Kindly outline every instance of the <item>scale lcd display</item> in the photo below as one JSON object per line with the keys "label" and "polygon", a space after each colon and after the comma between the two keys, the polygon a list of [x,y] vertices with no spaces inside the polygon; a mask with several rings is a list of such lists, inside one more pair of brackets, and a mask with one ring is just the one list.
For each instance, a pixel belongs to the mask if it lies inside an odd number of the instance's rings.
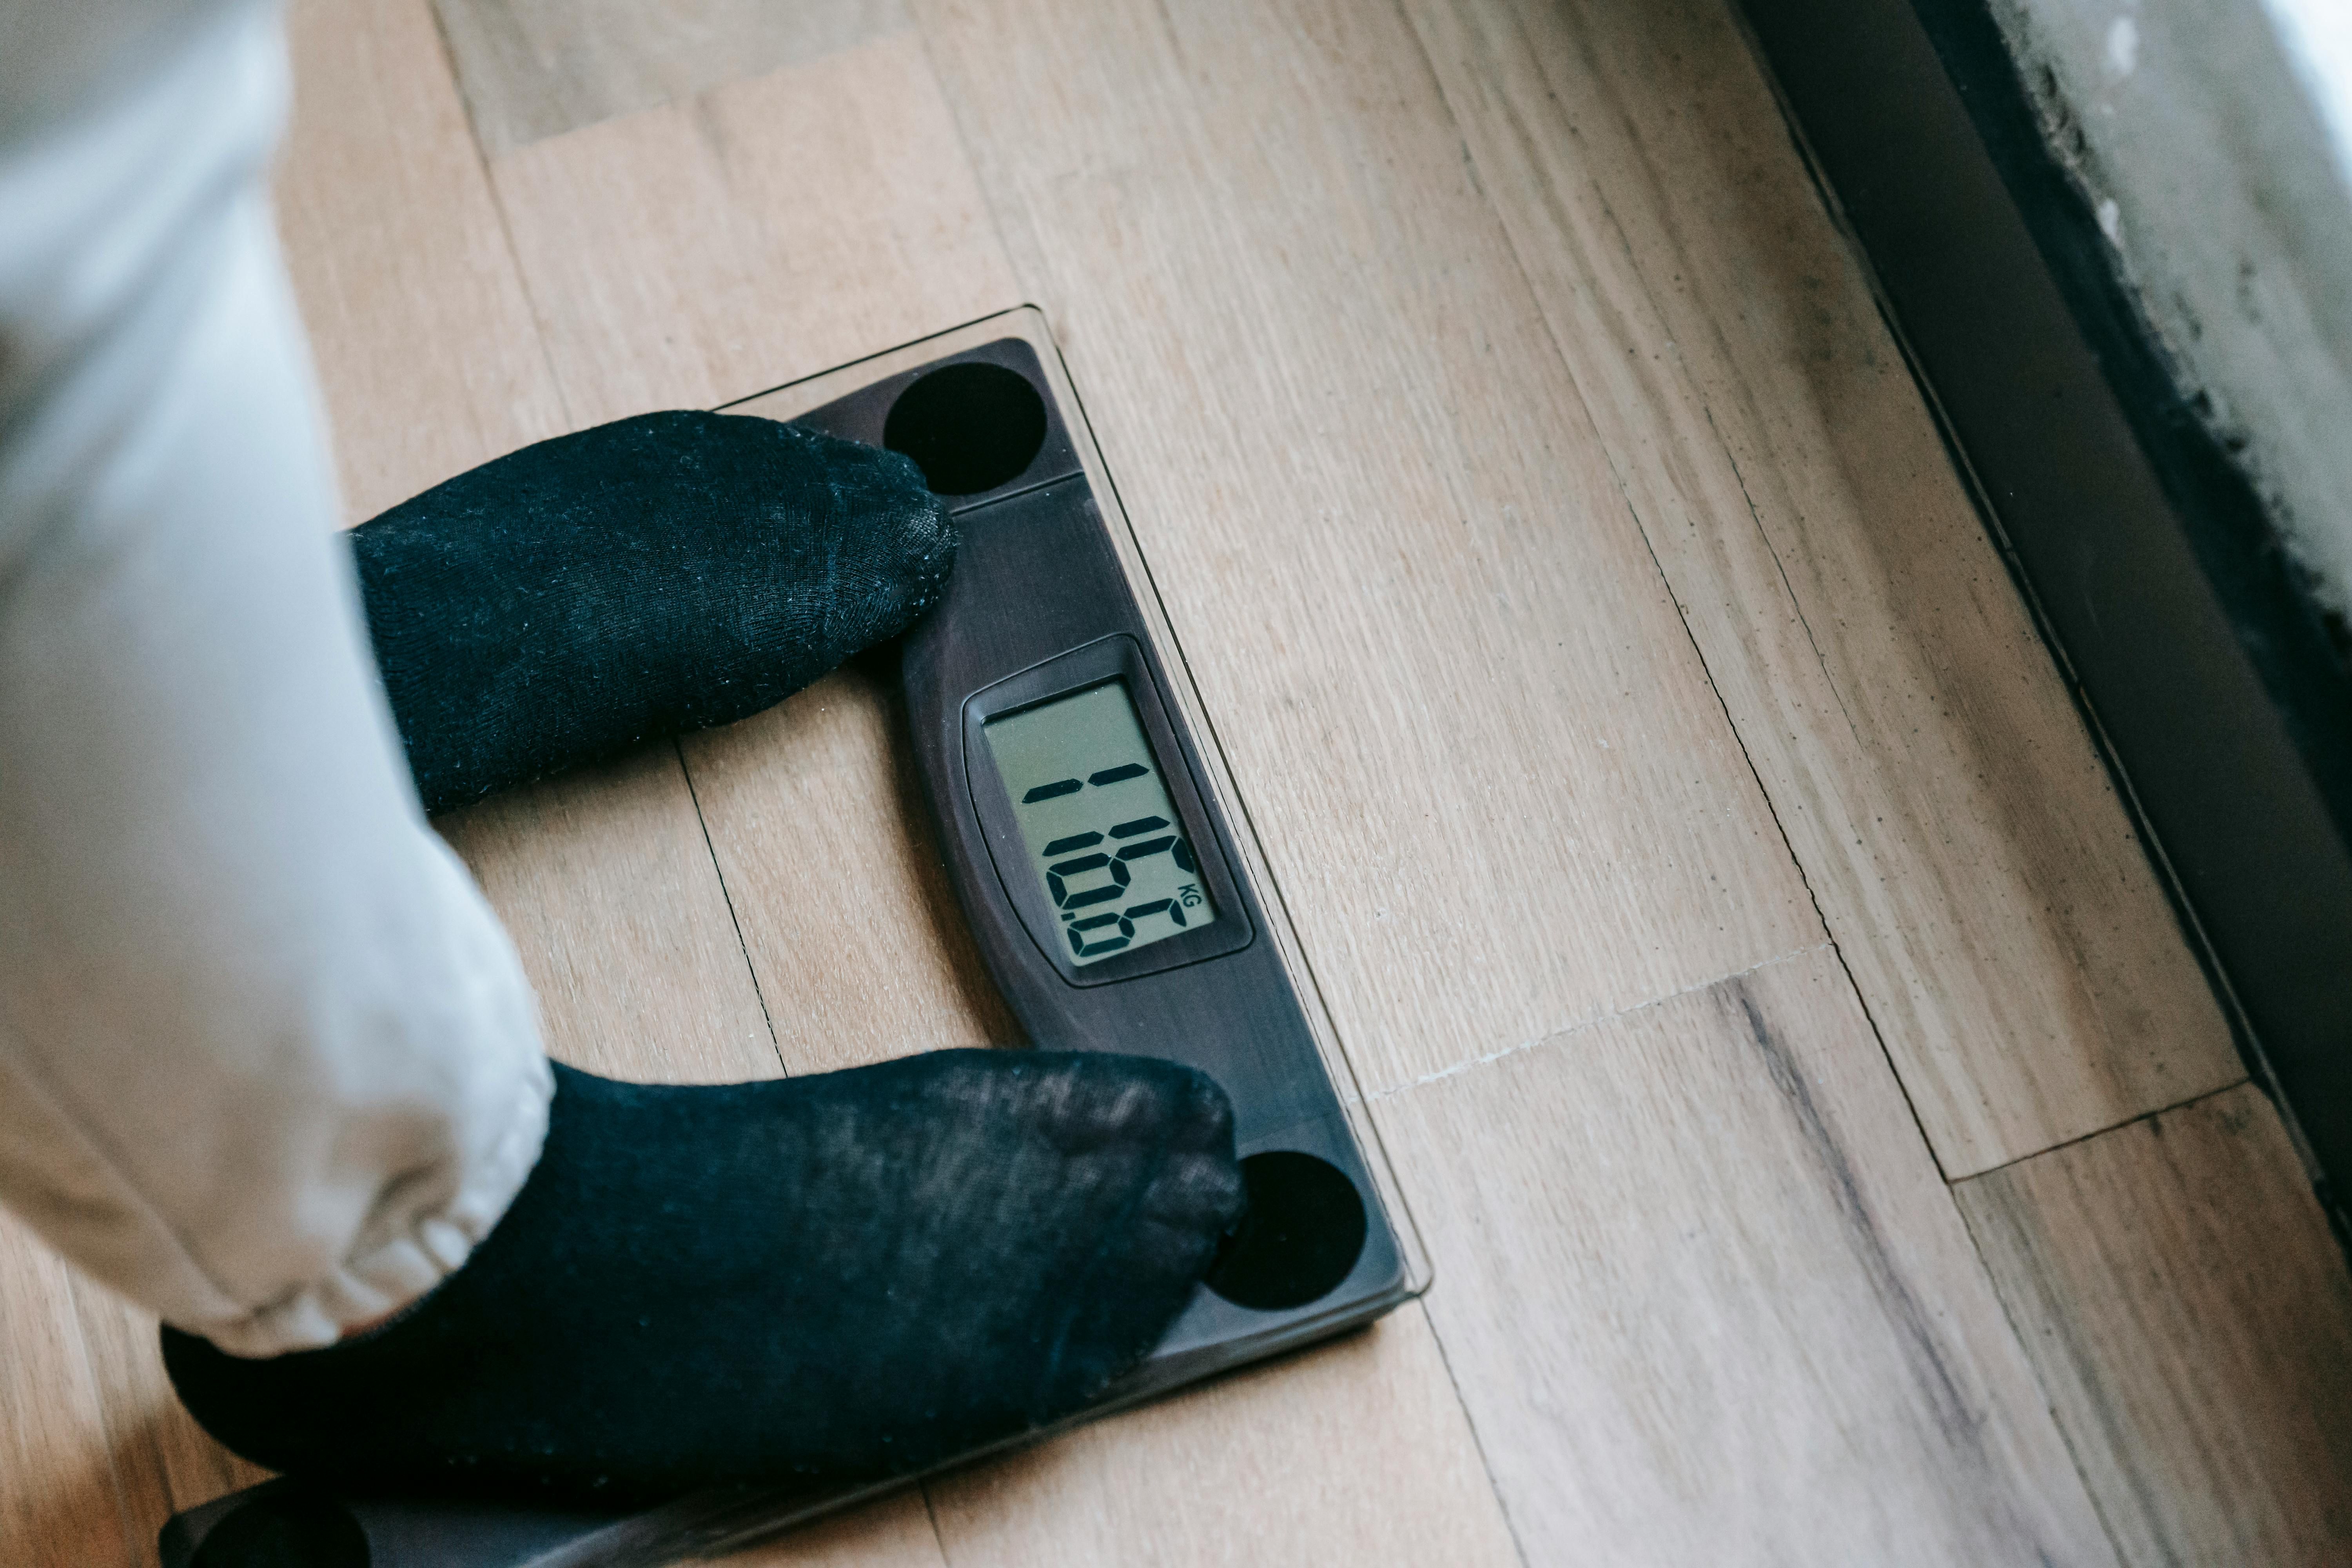
{"label": "scale lcd display", "polygon": [[1115,679],[985,723],[982,731],[1014,809],[1035,874],[1055,909],[1074,964],[1085,965],[1215,922],[1217,915],[1123,680]]}

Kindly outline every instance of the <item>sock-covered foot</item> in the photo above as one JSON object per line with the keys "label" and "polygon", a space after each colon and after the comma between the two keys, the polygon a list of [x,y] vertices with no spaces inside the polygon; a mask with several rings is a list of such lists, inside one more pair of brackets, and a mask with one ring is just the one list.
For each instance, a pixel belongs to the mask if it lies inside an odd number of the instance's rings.
{"label": "sock-covered foot", "polygon": [[952,563],[954,527],[912,462],[898,455],[754,417],[676,412],[645,415],[532,446],[455,478],[352,531],[371,635],[415,779],[431,812],[664,735],[733,721],[778,702],[866,646],[899,632],[937,599]]}
{"label": "sock-covered foot", "polygon": [[509,1212],[464,1267],[411,1310],[372,1333],[319,1352],[244,1361],[167,1329],[165,1364],[188,1409],[225,1445],[270,1468],[372,1486],[639,1501],[727,1480],[845,1482],[907,1473],[1083,1408],[1148,1352],[1185,1301],[1242,1205],[1228,1102],[1206,1076],[1164,1060],[1097,1055],[951,1050],[818,1077],[724,1087],[650,1087],[616,1083],[560,1067],[546,1152]]}

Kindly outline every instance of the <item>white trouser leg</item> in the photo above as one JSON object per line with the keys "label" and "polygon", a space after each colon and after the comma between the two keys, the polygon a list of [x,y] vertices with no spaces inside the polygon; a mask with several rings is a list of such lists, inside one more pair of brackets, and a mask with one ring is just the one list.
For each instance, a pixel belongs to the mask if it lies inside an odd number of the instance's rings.
{"label": "white trouser leg", "polygon": [[[315,1346],[415,1299],[456,1268],[503,1212],[539,1153],[551,1083],[519,961],[476,887],[423,820],[365,641],[305,353],[269,220],[263,171],[286,95],[276,11],[227,4],[182,26],[163,57],[104,105],[10,135],[0,147],[0,1197],[72,1261],[180,1326],[247,1355]],[[74,7],[0,0],[0,37],[25,31]],[[0,91],[39,69],[21,54],[0,67]]]}

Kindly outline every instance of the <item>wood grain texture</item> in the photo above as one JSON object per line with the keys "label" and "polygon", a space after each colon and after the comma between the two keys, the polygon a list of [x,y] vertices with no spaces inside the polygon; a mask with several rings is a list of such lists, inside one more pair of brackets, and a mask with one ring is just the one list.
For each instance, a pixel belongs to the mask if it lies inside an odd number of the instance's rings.
{"label": "wood grain texture", "polygon": [[2060,678],[1968,496],[1857,266],[1829,220],[1727,7],[1714,0],[1629,5],[1585,0],[1408,0],[1470,149],[1648,541],[1948,1173],[1973,1173],[2235,1081],[2243,1075],[2226,1027]]}
{"label": "wood grain texture", "polygon": [[1835,954],[1818,949],[1387,1098],[1375,1110],[1419,1206],[1438,1280],[1428,1308],[1528,1562],[1655,1563],[2099,1564],[2114,1558],[2042,1396]]}
{"label": "wood grain texture", "polygon": [[776,1047],[675,749],[662,742],[606,764],[587,768],[446,814],[435,825],[464,857],[514,941],[539,1000],[544,1037],[554,1057],[593,1071],[642,1081],[727,1082],[774,1076],[781,1070]]}
{"label": "wood grain texture", "polygon": [[1393,10],[1318,0],[1158,6],[1146,0],[918,0],[915,8],[1025,289],[1046,308],[1357,1069],[1370,1090],[1396,1084],[1818,942],[1818,921],[1622,497],[1409,28]]}
{"label": "wood grain texture", "polygon": [[932,1484],[935,1516],[954,1568],[1024,1568],[1045,1563],[1119,1563],[1125,1568],[1202,1568],[1280,1563],[1289,1567],[1504,1568],[1518,1560],[1433,1339],[1418,1307],[1408,1307],[1363,1334],[1086,1429],[1048,1446],[977,1467]]}
{"label": "wood grain texture", "polygon": [[357,522],[448,477],[568,427],[425,0],[298,0],[289,14],[296,107],[276,185],[280,234],[336,435],[335,449],[350,520]]}
{"label": "wood grain texture", "polygon": [[491,154],[617,116],[678,100],[708,89],[836,52],[904,26],[900,0],[435,0],[480,145]]}
{"label": "wood grain texture", "polygon": [[93,1378],[100,1395],[122,1503],[141,1562],[152,1561],[157,1533],[173,1513],[264,1479],[269,1473],[223,1449],[198,1427],[173,1394],[157,1352],[157,1322],[152,1314],[87,1281],[76,1279],[73,1293]]}
{"label": "wood grain texture", "polygon": [[66,1264],[13,1217],[0,1210],[0,1563],[29,1568],[129,1568],[147,1556],[121,1499],[101,1391],[90,1367]]}
{"label": "wood grain texture", "polygon": [[568,405],[583,426],[652,408],[711,406],[1019,302],[962,157],[936,155],[956,141],[918,38],[908,33],[511,152],[492,163],[493,177]]}
{"label": "wood grain texture", "polygon": [[2242,1086],[1958,1184],[1958,1196],[2124,1557],[2130,1564],[2240,1563],[2287,1568],[2352,1563],[2352,1279],[2273,1108],[2254,1088]]}
{"label": "wood grain texture", "polygon": [[838,672],[767,713],[723,730],[685,738],[691,775],[763,994],[770,999],[777,1047],[792,1072],[828,1070],[935,1048],[1019,1044],[1023,1033],[987,976],[936,850],[909,749],[893,662],[885,658]]}

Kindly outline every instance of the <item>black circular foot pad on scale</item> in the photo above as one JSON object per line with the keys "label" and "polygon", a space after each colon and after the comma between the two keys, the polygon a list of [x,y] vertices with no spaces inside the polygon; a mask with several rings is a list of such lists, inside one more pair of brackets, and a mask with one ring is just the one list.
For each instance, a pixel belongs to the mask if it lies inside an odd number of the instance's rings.
{"label": "black circular foot pad on scale", "polygon": [[933,371],[912,383],[895,401],[884,424],[883,445],[916,461],[932,492],[946,497],[974,495],[1006,484],[1028,468],[1046,439],[1047,418],[1042,396],[1027,378],[1004,366],[967,361]]}
{"label": "black circular foot pad on scale", "polygon": [[1221,1253],[1205,1281],[1213,1292],[1238,1305],[1264,1311],[1305,1306],[1335,1289],[1353,1268],[1367,1239],[1368,1223],[1363,1201],[1349,1179],[1333,1164],[1305,1152],[1284,1151],[1253,1154],[1240,1163],[1249,1206],[1244,1221]]}

